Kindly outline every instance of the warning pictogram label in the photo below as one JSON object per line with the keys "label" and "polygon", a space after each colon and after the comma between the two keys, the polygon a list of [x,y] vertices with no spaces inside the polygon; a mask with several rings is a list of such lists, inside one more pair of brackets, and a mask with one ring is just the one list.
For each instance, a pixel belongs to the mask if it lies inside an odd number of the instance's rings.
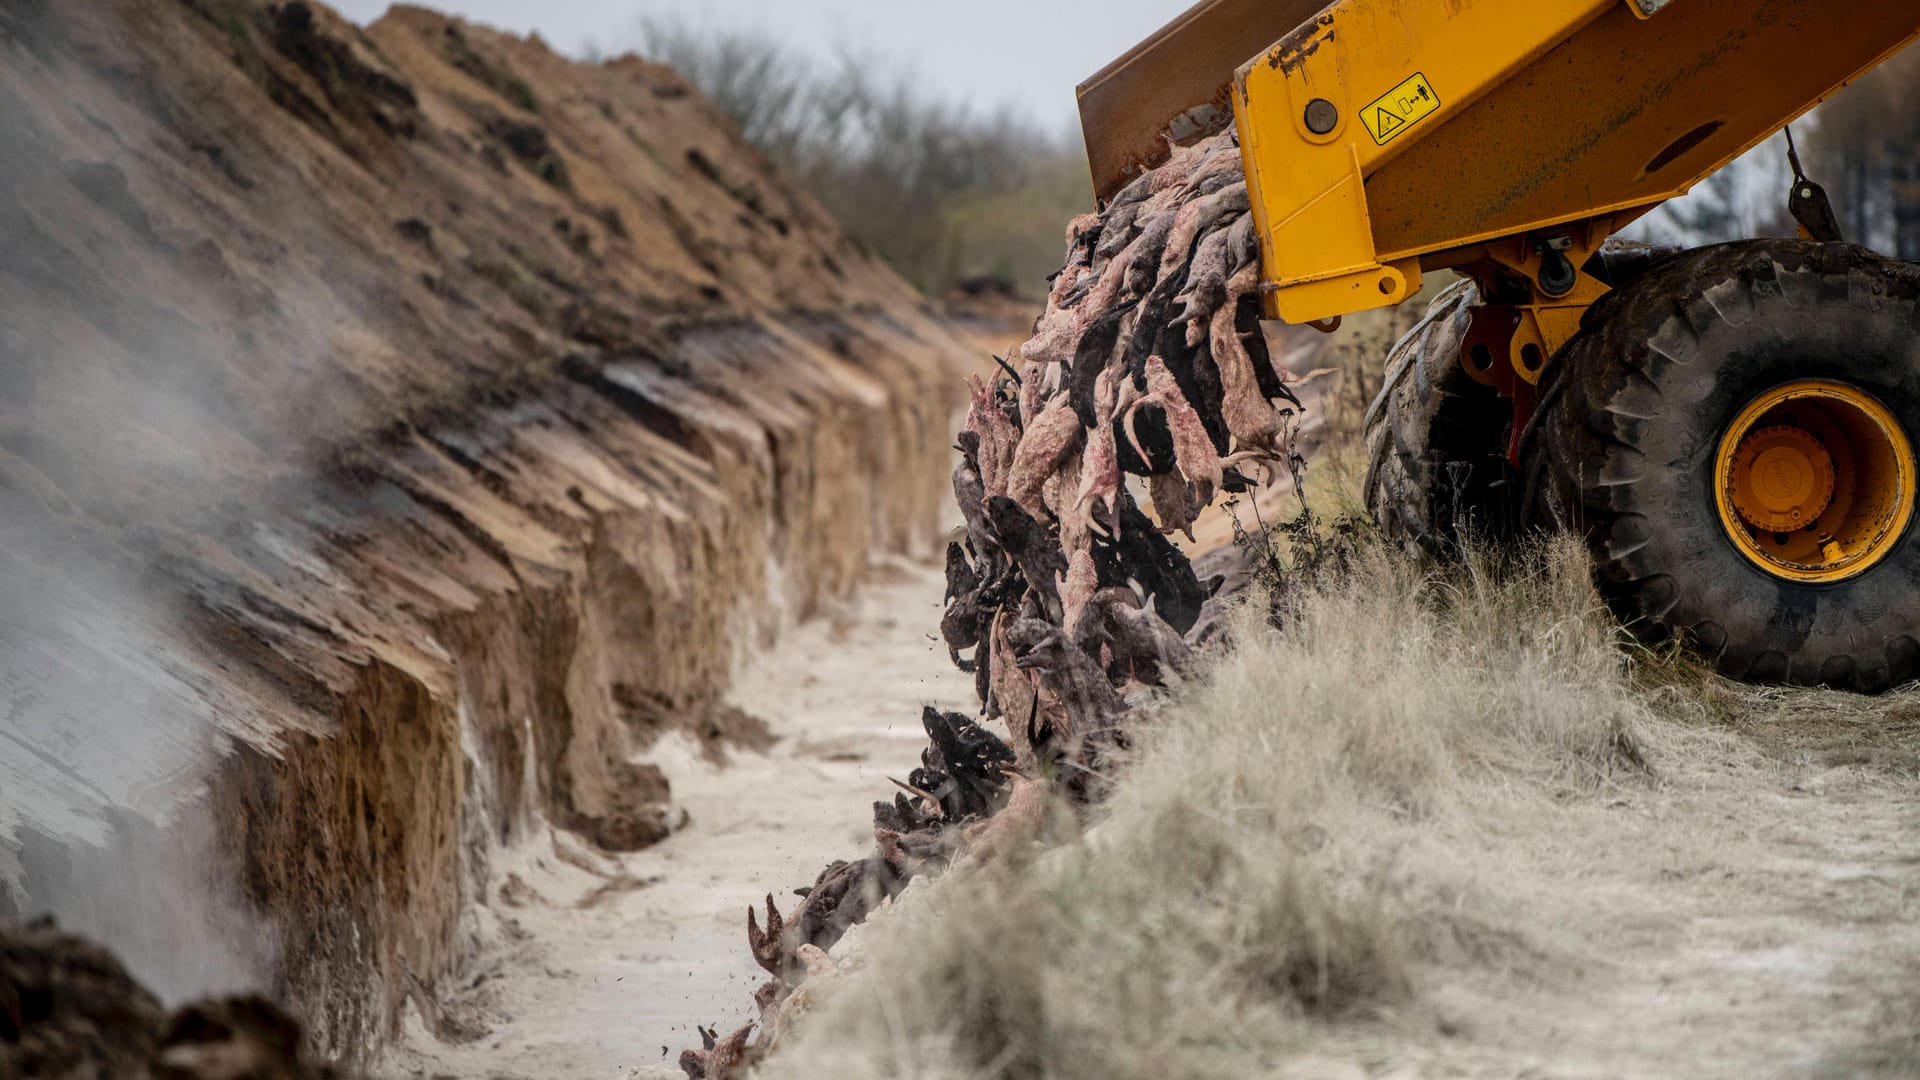
{"label": "warning pictogram label", "polygon": [[1416,73],[1361,110],[1361,118],[1377,145],[1383,145],[1440,108],[1440,100],[1423,74]]}

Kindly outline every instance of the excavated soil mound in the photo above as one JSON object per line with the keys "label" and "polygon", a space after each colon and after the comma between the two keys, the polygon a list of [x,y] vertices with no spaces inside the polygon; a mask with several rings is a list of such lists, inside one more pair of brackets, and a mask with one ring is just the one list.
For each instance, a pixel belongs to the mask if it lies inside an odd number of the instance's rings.
{"label": "excavated soil mound", "polygon": [[328,1080],[337,1075],[331,1068],[313,1065],[303,1058],[301,1025],[269,1001],[253,995],[190,1004],[169,1016],[150,992],[136,983],[112,954],[94,942],[64,933],[49,919],[20,926],[0,925],[0,1076],[177,1080],[231,1080],[237,1076],[269,1080]]}
{"label": "excavated soil mound", "polygon": [[0,306],[0,686],[0,915],[49,910],[111,944],[166,999],[270,981],[311,1023],[319,1050],[352,1062],[391,1034],[409,998],[429,1017],[441,984],[490,932],[488,852],[558,825],[610,850],[648,845],[671,827],[670,791],[643,749],[675,730],[707,743],[755,736],[756,722],[719,704],[738,652],[852,583],[875,551],[929,550],[950,463],[946,432],[968,350],[910,289],[780,181],[717,111],[672,71],[633,58],[582,66],[527,41],[402,7],[363,33],[318,4],[248,0],[20,0],[0,6]]}

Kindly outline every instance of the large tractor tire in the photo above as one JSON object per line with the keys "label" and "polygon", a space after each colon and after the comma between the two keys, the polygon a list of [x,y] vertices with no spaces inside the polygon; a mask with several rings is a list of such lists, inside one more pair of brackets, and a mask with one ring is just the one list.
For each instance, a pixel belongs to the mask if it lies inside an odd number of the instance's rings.
{"label": "large tractor tire", "polygon": [[1684,638],[1731,678],[1877,691],[1920,676],[1920,544],[1915,530],[1915,450],[1920,441],[1920,268],[1849,245],[1782,240],[1737,243],[1691,251],[1663,262],[1591,308],[1583,328],[1543,373],[1537,410],[1522,439],[1529,472],[1525,514],[1535,525],[1572,527],[1587,535],[1601,589],[1624,622],[1644,639]]}
{"label": "large tractor tire", "polygon": [[1388,355],[1383,387],[1367,411],[1363,431],[1369,459],[1364,488],[1366,505],[1386,540],[1419,557],[1445,557],[1468,533],[1498,537],[1511,531],[1512,515],[1504,508],[1516,502],[1505,457],[1511,409],[1492,389],[1473,380],[1461,366],[1462,342],[1478,297],[1472,281],[1464,279],[1438,294],[1422,319],[1399,340]]}

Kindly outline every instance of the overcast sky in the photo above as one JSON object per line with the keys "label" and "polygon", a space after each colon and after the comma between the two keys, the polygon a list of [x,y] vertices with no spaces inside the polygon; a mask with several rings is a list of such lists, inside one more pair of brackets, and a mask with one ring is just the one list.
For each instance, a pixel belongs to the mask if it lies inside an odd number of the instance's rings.
{"label": "overcast sky", "polygon": [[[1073,91],[1078,82],[1179,14],[1191,0],[690,0],[421,0],[429,6],[516,32],[538,31],[554,48],[576,55],[590,41],[615,54],[638,45],[637,23],[645,16],[673,16],[735,28],[761,28],[828,54],[841,39],[891,57],[908,70],[924,72],[929,90],[967,98],[986,111],[1011,103],[1048,128],[1069,123],[1075,114]],[[328,0],[335,8],[363,23],[379,18],[389,0]]]}

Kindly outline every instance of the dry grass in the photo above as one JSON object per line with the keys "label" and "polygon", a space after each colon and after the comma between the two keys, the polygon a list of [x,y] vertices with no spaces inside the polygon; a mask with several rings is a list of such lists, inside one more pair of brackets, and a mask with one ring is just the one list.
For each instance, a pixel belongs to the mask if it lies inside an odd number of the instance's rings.
{"label": "dry grass", "polygon": [[866,931],[864,968],[830,995],[766,1071],[769,1076],[1136,1077],[1251,1075],[1269,1071],[1311,1049],[1328,1020],[1393,1016],[1416,998],[1423,964],[1464,962],[1526,969],[1551,952],[1550,935],[1487,897],[1475,868],[1450,865],[1448,839],[1551,812],[1555,804],[1614,786],[1647,784],[1633,738],[1651,716],[1587,581],[1584,553],[1562,541],[1513,559],[1478,556],[1457,574],[1434,579],[1379,551],[1363,551],[1352,573],[1300,596],[1277,631],[1247,609],[1237,627],[1240,646],[1150,720],[1126,781],[1089,829],[1027,864],[942,881]]}
{"label": "dry grass", "polygon": [[[920,885],[835,952],[850,971],[809,990],[814,1004],[761,1073],[769,1077],[1089,1078],[1265,1076],[1757,1076],[1920,1075],[1914,1032],[1920,1024],[1920,868],[1909,839],[1920,826],[1919,689],[1874,698],[1729,684],[1683,653],[1634,645],[1613,623],[1591,587],[1583,545],[1562,537],[1516,554],[1474,553],[1456,568],[1420,571],[1358,530],[1343,569],[1310,576],[1311,546],[1282,547],[1297,583],[1272,625],[1265,605],[1249,603],[1209,672],[1139,714],[1141,738],[1109,803],[1027,856]],[[1309,503],[1329,517],[1353,509],[1354,456],[1335,445],[1308,474]]]}
{"label": "dry grass", "polygon": [[1638,681],[1651,695],[1673,695],[1700,708],[1714,727],[1738,733],[1763,752],[1786,765],[1813,768],[1861,767],[1887,776],[1909,780],[1920,779],[1920,684],[1912,684],[1872,698],[1814,688],[1743,685],[1721,678],[1696,657],[1672,645],[1649,654],[1651,660],[1638,668]]}
{"label": "dry grass", "polygon": [[[1328,435],[1306,476],[1307,505],[1342,526],[1333,572],[1314,573],[1323,541],[1276,530],[1272,536],[1292,582],[1277,629],[1250,603],[1209,672],[1150,708],[1123,783],[1083,827],[1053,837],[1041,853],[920,885],[836,952],[850,971],[815,989],[813,1006],[760,1074],[771,1077],[1059,1078],[1464,1076],[1919,1076],[1920,867],[1907,840],[1920,825],[1920,687],[1880,697],[1734,685],[1682,652],[1636,645],[1613,623],[1591,586],[1585,546],[1565,536],[1517,553],[1473,552],[1461,566],[1425,571],[1380,548],[1359,505],[1358,398],[1329,402]],[[1255,533],[1299,508],[1288,498],[1242,524]],[[1359,383],[1362,364],[1343,356],[1344,379]]]}

